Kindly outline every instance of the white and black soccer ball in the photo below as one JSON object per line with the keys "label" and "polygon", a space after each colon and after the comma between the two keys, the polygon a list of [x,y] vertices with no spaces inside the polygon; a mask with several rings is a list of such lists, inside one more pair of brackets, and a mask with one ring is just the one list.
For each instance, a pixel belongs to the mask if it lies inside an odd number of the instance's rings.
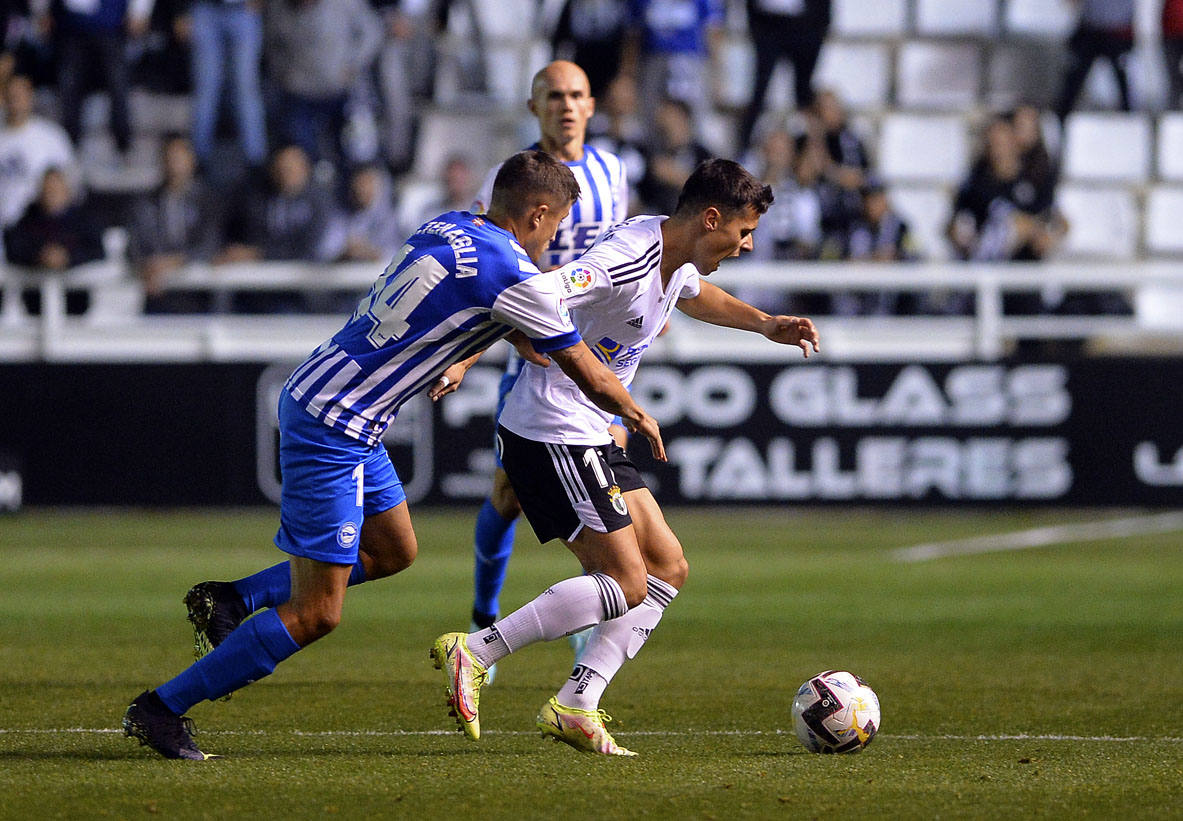
{"label": "white and black soccer ball", "polygon": [[796,736],[809,751],[817,753],[858,753],[873,740],[880,726],[880,707],[877,695],[861,678],[849,672],[830,670],[811,677],[799,689],[791,706]]}

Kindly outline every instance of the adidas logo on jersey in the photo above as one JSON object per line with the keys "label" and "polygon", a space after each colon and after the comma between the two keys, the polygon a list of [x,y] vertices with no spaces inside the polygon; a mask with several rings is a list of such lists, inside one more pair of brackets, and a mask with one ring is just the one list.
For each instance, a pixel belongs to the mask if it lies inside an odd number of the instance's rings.
{"label": "adidas logo on jersey", "polygon": [[626,320],[626,324],[637,329],[641,329],[643,325],[644,320],[644,316],[638,316]]}

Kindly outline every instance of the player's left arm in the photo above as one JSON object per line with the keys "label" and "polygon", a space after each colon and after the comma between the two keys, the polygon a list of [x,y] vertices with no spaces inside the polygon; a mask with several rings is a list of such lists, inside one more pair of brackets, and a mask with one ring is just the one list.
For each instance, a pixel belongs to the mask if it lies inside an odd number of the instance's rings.
{"label": "player's left arm", "polygon": [[807,318],[781,315],[772,316],[742,301],[710,283],[700,280],[698,295],[683,298],[678,301],[678,308],[685,314],[701,321],[716,325],[759,333],[774,342],[801,347],[806,359],[812,352],[820,352],[820,337],[812,321]]}

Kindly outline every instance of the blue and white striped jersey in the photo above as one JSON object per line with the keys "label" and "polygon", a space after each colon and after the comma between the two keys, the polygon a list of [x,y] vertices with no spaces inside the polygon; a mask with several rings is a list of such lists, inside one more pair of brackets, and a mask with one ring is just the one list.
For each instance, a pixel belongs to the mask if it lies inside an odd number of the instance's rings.
{"label": "blue and white striped jersey", "polygon": [[366,443],[376,445],[403,403],[432,383],[448,366],[484,349],[516,327],[527,335],[541,353],[572,346],[580,340],[559,294],[559,282],[553,273],[542,274],[510,233],[469,212],[448,212],[424,224],[410,237],[340,331],[314,351],[292,374],[285,386],[296,401],[324,423]]}
{"label": "blue and white striped jersey", "polygon": [[[573,173],[580,187],[580,196],[573,205],[570,214],[560,223],[556,236],[540,261],[541,270],[548,270],[573,261],[593,245],[598,236],[612,225],[623,221],[627,216],[629,193],[625,166],[615,154],[585,144],[583,159],[564,163]],[[501,166],[496,166],[487,175],[473,205],[473,211],[483,213],[489,206],[494,180]],[[540,150],[540,145],[536,143],[528,150]]]}

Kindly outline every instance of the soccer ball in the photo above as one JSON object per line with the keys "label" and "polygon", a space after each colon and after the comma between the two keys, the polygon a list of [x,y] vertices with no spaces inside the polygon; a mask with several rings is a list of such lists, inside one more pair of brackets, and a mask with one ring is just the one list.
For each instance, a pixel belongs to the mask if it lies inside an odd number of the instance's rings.
{"label": "soccer ball", "polygon": [[880,725],[880,707],[877,695],[861,678],[849,672],[831,670],[819,674],[809,679],[800,687],[792,704],[794,727],[798,738],[807,749],[816,753],[858,753],[872,741]]}

